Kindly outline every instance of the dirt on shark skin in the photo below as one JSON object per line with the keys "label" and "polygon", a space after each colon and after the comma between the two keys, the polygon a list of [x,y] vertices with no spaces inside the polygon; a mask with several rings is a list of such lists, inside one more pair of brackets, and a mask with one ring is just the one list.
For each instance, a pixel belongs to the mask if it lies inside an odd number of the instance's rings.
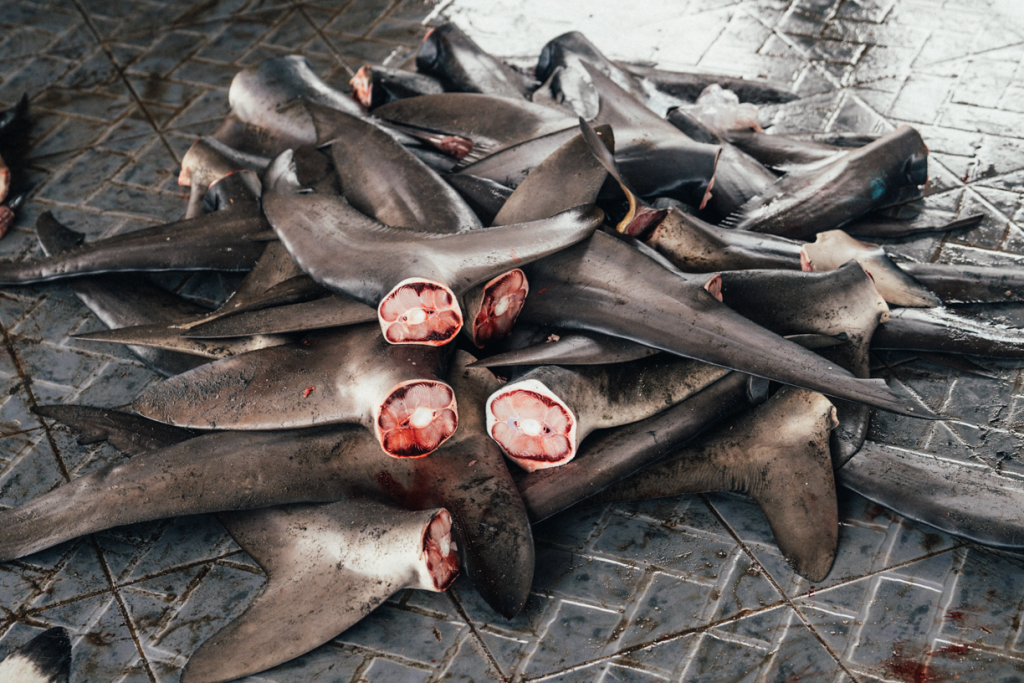
{"label": "dirt on shark skin", "polygon": [[255,511],[221,513],[218,518],[228,532],[267,574],[267,587],[239,616],[204,642],[191,656],[181,675],[182,683],[215,683],[264,671],[313,650],[355,624],[395,593],[408,588],[438,592],[446,590],[458,575],[460,566],[450,513],[442,508],[414,512],[374,500],[347,499],[323,505],[291,505]]}
{"label": "dirt on shark skin", "polygon": [[[461,538],[460,549],[464,570],[486,601],[499,613],[510,619],[523,608],[533,581],[534,551],[529,519],[499,447],[486,435],[483,407],[486,397],[501,385],[488,370],[467,368],[474,358],[459,351],[449,380],[464,408],[459,431],[429,459],[396,459],[387,457],[366,429],[345,425],[310,429],[266,432],[218,432],[193,438],[194,432],[172,427],[177,433],[147,431],[152,436],[140,444],[131,425],[150,421],[133,414],[111,419],[111,411],[75,406],[48,407],[48,415],[90,435],[90,440],[108,438],[118,449],[159,448],[80,479],[15,509],[0,513],[0,558],[20,556],[76,536],[126,523],[200,512],[252,509],[299,502],[331,502],[348,497],[366,497],[393,501],[410,510],[446,507]],[[200,491],[193,482],[204,480],[211,484]]]}
{"label": "dirt on shark skin", "polygon": [[487,399],[488,432],[512,461],[528,472],[564,465],[573,459],[581,442],[594,430],[638,422],[683,401],[724,376],[729,370],[668,354],[659,354],[653,358],[610,365],[570,367],[546,366],[533,369],[500,389]]}
{"label": "dirt on shark skin", "polygon": [[351,422],[362,424],[375,435],[385,452],[394,457],[425,457],[451,436],[458,425],[458,412],[451,387],[442,380],[446,359],[438,347],[389,345],[375,326],[366,324],[309,334],[301,342],[254,351],[214,362],[150,387],[132,403],[137,413],[170,424],[201,429],[272,430]]}
{"label": "dirt on shark skin", "polygon": [[752,200],[723,223],[724,227],[772,234],[792,238],[807,238],[819,232],[835,229],[875,209],[889,204],[901,197],[904,190],[914,190],[928,181],[927,166],[928,151],[919,133],[909,126],[902,126],[895,131],[865,146],[850,152],[807,172],[787,174],[764,194]]}
{"label": "dirt on shark skin", "polygon": [[732,419],[720,429],[702,436],[666,458],[609,487],[587,500],[587,504],[629,501],[714,491],[731,490],[748,494],[755,500],[764,513],[780,550],[797,572],[812,581],[820,581],[828,574],[836,554],[838,539],[838,509],[829,447],[830,433],[838,424],[835,407],[821,394],[786,386],[752,411]]}
{"label": "dirt on shark skin", "polygon": [[458,299],[473,287],[517,267],[556,252],[589,236],[603,219],[603,212],[593,207],[576,207],[545,220],[481,230],[471,230],[450,234],[436,234],[388,227],[360,213],[341,198],[316,194],[301,194],[287,153],[274,162],[281,172],[264,198],[263,207],[269,221],[297,263],[320,284],[377,307],[379,323],[389,343],[440,346],[449,343],[462,327],[464,318]]}

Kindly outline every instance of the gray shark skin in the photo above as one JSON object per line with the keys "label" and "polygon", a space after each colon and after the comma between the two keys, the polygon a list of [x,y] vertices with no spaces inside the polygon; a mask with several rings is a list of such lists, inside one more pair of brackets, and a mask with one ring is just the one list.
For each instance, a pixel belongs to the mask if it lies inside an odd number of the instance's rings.
{"label": "gray shark skin", "polygon": [[646,420],[614,429],[596,433],[584,443],[575,459],[561,467],[540,470],[532,473],[516,472],[517,485],[531,520],[536,523],[574,505],[663,457],[711,426],[749,407],[753,399],[748,392],[750,377],[739,373],[728,373],[725,377],[707,387],[689,399]]}
{"label": "gray shark skin", "polygon": [[715,176],[715,182],[708,206],[711,213],[719,218],[723,218],[738,210],[748,201],[765,192],[779,179],[760,162],[726,140],[718,132],[712,130],[680,108],[672,108],[666,117],[669,122],[689,137],[698,142],[720,146],[722,150]]}
{"label": "gray shark skin", "polygon": [[[259,349],[282,345],[291,341],[291,337],[265,335],[258,337],[252,336],[215,342],[202,341],[182,336],[183,332],[195,325],[244,311],[259,310],[280,301],[288,302],[310,296],[309,285],[319,291],[324,291],[303,275],[295,275],[300,272],[280,242],[265,243],[264,251],[255,266],[223,305],[215,311],[196,314],[187,317],[137,325],[120,327],[105,331],[77,335],[76,338],[178,352],[205,358],[221,358]],[[275,291],[268,296],[268,292],[276,286],[295,278],[298,287]]]}
{"label": "gray shark skin", "polygon": [[581,442],[596,429],[610,428],[641,421],[685,400],[723,377],[729,370],[669,354],[660,354],[651,358],[611,365],[570,367],[546,366],[535,368],[502,387],[487,399],[487,430],[509,458],[527,472],[563,466],[574,458]]}
{"label": "gray shark skin", "polygon": [[263,430],[292,429],[345,422],[362,424],[377,437],[386,453],[398,457],[422,457],[433,451],[454,432],[459,420],[453,390],[442,381],[445,359],[438,347],[388,345],[374,325],[363,325],[309,334],[298,343],[267,348],[216,361],[150,387],[134,400],[133,407],[139,414],[172,425],[202,429],[231,430]]}
{"label": "gray shark skin", "polygon": [[247,240],[249,236],[265,231],[268,227],[256,202],[238,203],[233,208],[194,218],[136,231],[90,242],[52,256],[18,262],[0,262],[0,284],[7,285],[35,283],[85,275],[112,272],[193,270],[247,270],[253,268],[265,245]]}
{"label": "gray shark skin", "polygon": [[1000,265],[986,266],[928,263],[901,263],[899,267],[948,304],[1015,302],[1024,301],[1024,271],[1017,265]]}
{"label": "gray shark skin", "polygon": [[200,436],[203,432],[168,425],[132,414],[115,410],[76,405],[51,405],[47,406],[36,406],[31,409],[34,414],[71,426],[78,434],[77,441],[81,446],[106,441],[119,450],[129,455],[136,455],[170,446]]}
{"label": "gray shark skin", "polygon": [[[534,168],[506,200],[492,222],[492,226],[510,225],[548,218],[572,207],[594,203],[607,176],[607,172],[593,156],[584,137],[576,131],[575,135]],[[603,125],[594,129],[595,136],[609,153],[614,153],[615,139],[611,127]]]}
{"label": "gray shark skin", "polygon": [[793,238],[806,238],[816,233],[834,229],[871,211],[895,202],[905,189],[915,190],[927,181],[927,148],[917,131],[907,125],[868,145],[838,157],[811,172],[789,174],[781,179],[766,193],[752,200],[722,224],[726,227],[761,232]]}
{"label": "gray shark skin", "polygon": [[[341,113],[309,105],[322,140],[329,140],[344,198],[360,212],[388,226],[436,234],[451,234],[482,228],[481,221],[455,190],[399,143],[369,124]],[[463,294],[460,307],[471,324],[462,328],[479,348],[493,336],[502,334],[495,327],[509,328],[520,310],[509,302],[518,292],[504,292],[505,302],[499,301],[503,288],[500,282],[511,279],[508,274],[498,274],[490,283],[475,286]],[[502,320],[495,321],[494,309],[499,306]],[[593,197],[562,208],[593,202]],[[521,270],[511,278],[522,277]]]}
{"label": "gray shark skin", "polygon": [[845,225],[845,232],[851,235],[876,239],[898,237],[908,237],[926,233],[947,232],[970,229],[978,225],[985,218],[983,213],[966,214],[958,217],[955,213],[926,207],[915,216],[910,218],[897,218],[886,216],[884,212],[871,214]]}
{"label": "gray shark skin", "polygon": [[323,295],[323,289],[311,281],[292,260],[283,245],[276,241],[267,242],[258,261],[239,286],[217,310],[179,324],[180,328],[186,330],[201,324],[239,313],[258,310],[277,305],[296,302]]}
{"label": "gray shark skin", "polygon": [[439,80],[426,74],[394,69],[378,65],[364,64],[349,81],[353,88],[353,96],[365,107],[371,111],[382,105],[402,99],[423,95],[444,93],[445,88]]}
{"label": "gray shark skin", "polygon": [[691,102],[696,100],[706,87],[712,84],[717,84],[736,93],[741,102],[768,104],[790,102],[800,97],[783,85],[765,81],[749,80],[714,74],[669,71],[639,64],[619,63],[621,67],[649,83],[658,90],[673,97]]}
{"label": "gray shark skin", "polygon": [[300,144],[294,137],[281,135],[276,132],[243,122],[235,114],[229,114],[215,132],[209,137],[225,146],[236,150],[242,153],[271,159],[288,149],[294,148]]}
{"label": "gray shark skin", "polygon": [[794,136],[769,134],[752,130],[730,130],[719,132],[724,139],[761,163],[768,168],[782,168],[792,166],[801,166],[833,160],[850,151],[848,147],[841,147],[814,140],[803,139]]}
{"label": "gray shark skin", "polygon": [[[869,350],[872,337],[879,325],[889,319],[890,311],[875,288],[871,279],[858,264],[851,262],[837,270],[822,274],[790,271],[738,271],[722,273],[721,294],[724,302],[739,313],[779,334],[817,334],[841,337],[847,341],[840,346],[822,350],[821,355],[860,378],[868,378],[870,374]],[[832,455],[838,467],[858,451],[866,436],[870,420],[870,410],[867,405],[836,400],[840,424],[832,433]]]}
{"label": "gray shark skin", "polygon": [[832,465],[829,449],[830,432],[838,425],[835,408],[823,395],[785,386],[761,405],[748,412],[730,420],[719,429],[702,436],[667,457],[587,499],[587,504],[630,501],[724,490],[738,491],[750,495],[764,512],[779,548],[797,573],[812,581],[823,581],[833,564],[838,543],[838,513]]}
{"label": "gray shark skin", "polygon": [[610,60],[579,31],[570,31],[549,41],[541,50],[535,70],[538,79],[546,83],[558,100],[569,104],[577,114],[590,119],[597,113],[598,97],[594,86],[582,66],[583,61],[599,70],[638,101],[646,103],[649,96],[636,77]]}
{"label": "gray shark skin", "polygon": [[611,124],[616,140],[615,158],[623,174],[639,196],[668,196],[700,208],[707,204],[722,147],[695,142],[669,123],[652,112],[597,69],[584,62],[583,66],[591,78],[600,96],[600,110],[591,123],[595,125]]}
{"label": "gray shark skin", "polygon": [[[160,323],[171,324],[201,315],[207,310],[160,288],[141,275],[123,274],[115,276],[108,275],[74,278],[69,283],[69,287],[88,308],[110,329]],[[166,376],[178,374],[199,366],[207,360],[193,355],[142,346],[128,346],[129,350],[149,367]],[[37,237],[46,256],[53,256],[79,245],[84,241],[84,236],[63,226],[48,212],[42,213],[36,223]]]}
{"label": "gray shark skin", "polygon": [[659,352],[658,350],[627,340],[605,335],[583,331],[561,332],[557,338],[531,346],[494,355],[475,362],[474,367],[508,367],[532,365],[600,365],[638,360]]}
{"label": "gray shark skin", "polygon": [[446,93],[438,95],[426,95],[397,101],[377,108],[374,115],[389,122],[430,132],[457,136],[472,141],[472,150],[462,158],[465,165],[517,144],[576,126],[575,119],[565,113],[521,99],[470,93]]}
{"label": "gray shark skin", "polygon": [[492,180],[480,177],[465,173],[450,173],[443,176],[445,181],[453,187],[473,210],[485,225],[489,225],[512,193],[514,189]]}
{"label": "gray shark skin", "polygon": [[856,240],[841,230],[818,232],[815,242],[805,244],[801,249],[801,261],[803,270],[824,271],[833,269],[854,259],[869,273],[879,292],[888,303],[906,307],[935,307],[941,304],[940,299],[894,263],[881,246]]}
{"label": "gray shark skin", "polygon": [[177,324],[161,322],[71,335],[73,338],[87,341],[122,344],[132,347],[147,347],[160,350],[191,355],[204,359],[221,359],[255,351],[280,346],[295,341],[292,337],[284,335],[255,335],[231,339],[198,339],[181,336],[182,331]]}
{"label": "gray shark skin", "polygon": [[[492,227],[518,224],[548,219],[573,207],[594,204],[607,174],[588,149],[589,145],[580,135],[576,135],[536,166],[503,204],[491,222]],[[507,336],[511,331],[529,291],[528,281],[522,270],[516,269],[498,276],[484,286],[472,288],[463,298],[463,308],[470,323],[463,328],[473,343],[479,348]],[[594,135],[604,149],[614,149],[614,141],[610,128],[603,125]]]}
{"label": "gray shark skin", "polygon": [[795,240],[758,233],[720,228],[672,207],[657,225],[642,239],[684,272],[703,273],[725,270],[765,269],[799,269],[802,243]]}
{"label": "gray shark skin", "polygon": [[876,349],[894,349],[974,355],[1014,360],[1024,358],[1024,334],[1021,330],[985,322],[976,318],[958,314],[952,310],[939,308],[935,309],[898,309],[893,311],[889,320],[879,326],[872,337],[871,346]]}
{"label": "gray shark skin", "polygon": [[351,97],[331,88],[315,75],[304,56],[290,55],[268,59],[242,70],[233,78],[229,91],[229,101],[234,115],[243,122],[272,132],[290,146],[313,145],[318,141],[312,119],[302,102],[313,102],[358,116],[365,115],[365,110]]}
{"label": "gray shark skin", "polygon": [[181,675],[181,683],[219,683],[264,671],[315,649],[362,619],[396,592],[408,588],[440,592],[446,590],[459,573],[456,543],[451,538],[451,517],[444,508],[412,512],[371,500],[345,500],[325,505],[299,505],[217,515],[230,534],[264,570],[268,579],[265,589],[238,618],[205,641],[191,656]]}
{"label": "gray shark skin", "polygon": [[418,72],[433,76],[441,81],[448,90],[467,93],[479,93],[510,97],[528,97],[533,88],[518,74],[487,53],[467,35],[453,23],[446,23],[430,30],[424,38],[416,56],[416,67]]}
{"label": "gray shark skin", "polygon": [[[504,367],[560,365],[604,365],[639,360],[661,352],[655,349],[624,339],[597,333],[581,331],[563,332],[549,333],[548,338],[517,348],[490,356],[475,363],[473,367]],[[818,349],[829,348],[846,343],[845,336],[832,336],[817,334],[797,334],[784,336],[807,349]]]}
{"label": "gray shark skin", "polygon": [[460,166],[457,172],[476,176],[515,189],[522,183],[532,170],[548,158],[560,147],[574,138],[578,132],[576,128],[569,127],[558,131],[530,139],[508,147],[475,161]]}
{"label": "gray shark skin", "polygon": [[[174,427],[139,429],[129,425],[150,422],[140,416],[123,414],[112,420],[109,411],[78,406],[49,406],[46,414],[98,439],[104,435],[119,449],[140,446],[132,431],[158,435],[146,441],[161,448],[74,481],[19,508],[0,513],[0,558],[23,556],[71,538],[119,525],[186,514],[260,508],[300,502],[331,502],[347,497],[369,497],[391,500],[408,509],[443,507],[450,511],[462,541],[460,546],[464,569],[489,605],[509,619],[523,608],[533,579],[534,551],[529,519],[499,448],[486,434],[483,408],[486,397],[501,385],[488,370],[467,368],[474,358],[459,352],[449,380],[463,405],[460,430],[430,458],[397,460],[386,456],[369,433],[359,427],[342,426],[271,432],[218,432],[189,439],[194,432]],[[211,484],[200,489],[194,482],[207,481]]]}
{"label": "gray shark skin", "polygon": [[72,650],[69,635],[64,627],[55,627],[45,631],[11,652],[0,663],[0,681],[12,683],[69,683],[72,659]]}
{"label": "gray shark skin", "polygon": [[344,198],[357,210],[388,226],[441,234],[448,234],[482,227],[480,221],[452,187],[391,136],[364,120],[314,103],[308,103],[321,144],[329,146]]}
{"label": "gray shark skin", "polygon": [[817,355],[758,326],[713,298],[700,284],[686,281],[615,237],[598,231],[588,240],[541,261],[528,269],[532,290],[520,317],[524,322],[597,332],[628,339],[651,347],[785,383],[912,416],[934,418],[930,411],[912,398],[898,393],[878,380],[858,379]]}
{"label": "gray shark skin", "polygon": [[207,323],[182,331],[182,336],[200,339],[209,339],[280,334],[318,330],[375,321],[377,317],[376,310],[344,294],[335,293],[315,300],[242,313]]}
{"label": "gray shark skin", "polygon": [[1020,513],[1024,500],[1024,490],[1018,480],[1002,476],[987,465],[953,461],[867,441],[857,455],[836,472],[836,481],[869,499],[914,520],[976,542],[999,547],[1017,548],[1024,547],[1024,527]]}
{"label": "gray shark skin", "polygon": [[202,199],[211,185],[231,173],[241,170],[249,170],[260,173],[270,164],[270,158],[247,154],[233,149],[213,138],[207,137],[196,140],[182,159],[178,182],[179,186],[190,187],[190,199],[184,218],[194,218],[202,214]]}
{"label": "gray shark skin", "polygon": [[[464,319],[457,300],[472,288],[514,268],[529,263],[585,239],[600,224],[604,213],[593,207],[577,207],[542,221],[448,234],[436,234],[388,227],[365,216],[339,197],[299,193],[293,177],[285,174],[264,197],[264,210],[269,221],[296,262],[318,283],[378,308],[378,318],[389,342],[440,345],[448,343],[461,329]],[[275,166],[288,167],[287,153],[275,161]]]}

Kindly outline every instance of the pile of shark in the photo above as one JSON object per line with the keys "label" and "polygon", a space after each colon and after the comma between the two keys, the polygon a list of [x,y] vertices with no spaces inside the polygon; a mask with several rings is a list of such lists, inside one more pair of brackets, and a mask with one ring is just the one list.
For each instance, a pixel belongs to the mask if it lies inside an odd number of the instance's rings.
{"label": "pile of shark", "polygon": [[[978,542],[1015,548],[1024,544],[1020,487],[963,464],[919,457],[866,439],[876,408],[927,421],[938,417],[909,390],[870,376],[872,349],[909,349],[968,372],[979,366],[961,355],[1024,358],[1024,333],[958,312],[956,305],[1024,301],[1024,270],[895,261],[871,239],[970,229],[981,215],[955,215],[927,204],[928,150],[918,131],[905,126],[879,136],[774,134],[761,130],[756,107],[795,99],[785,88],[766,83],[613,62],[577,31],[547,43],[534,70],[493,58],[452,23],[432,29],[416,56],[416,73],[367,64],[356,74],[351,95],[328,87],[301,56],[276,57],[238,72],[230,87],[231,113],[213,135],[198,140],[183,158],[179,181],[191,193],[183,220],[90,242],[46,212],[35,226],[45,257],[0,264],[0,286],[64,280],[108,328],[81,338],[125,345],[166,379],[145,389],[127,409],[70,405],[38,407],[37,413],[78,431],[80,443],[107,441],[129,457],[0,513],[0,562],[23,557],[73,538],[126,524],[210,512],[267,573],[268,585],[242,615],[197,648],[181,675],[183,683],[227,681],[274,667],[328,642],[402,588],[444,591],[462,571],[497,614],[512,619],[527,601],[535,564],[531,525],[571,507],[723,490],[747,494],[761,507],[783,555],[800,575],[818,582],[831,570],[838,542],[837,482],[910,517]],[[213,311],[159,288],[140,271],[248,271],[237,290]]]}

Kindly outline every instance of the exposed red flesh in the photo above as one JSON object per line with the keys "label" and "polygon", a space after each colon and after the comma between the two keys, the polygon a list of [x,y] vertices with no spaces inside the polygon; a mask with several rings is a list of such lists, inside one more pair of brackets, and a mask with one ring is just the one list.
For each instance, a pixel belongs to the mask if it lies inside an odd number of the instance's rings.
{"label": "exposed red flesh", "polygon": [[452,389],[443,382],[427,380],[414,380],[398,384],[379,408],[375,424],[377,437],[387,455],[398,458],[416,458],[425,457],[435,450],[455,432],[458,422],[456,399]]}
{"label": "exposed red flesh", "polygon": [[435,590],[444,591],[454,582],[460,572],[460,562],[455,541],[452,535],[452,521],[449,513],[442,509],[433,518],[424,531],[423,544],[423,557],[431,576]]}
{"label": "exposed red flesh", "polygon": [[353,97],[361,104],[368,109],[371,107],[372,99],[372,71],[370,65],[363,65],[356,73],[349,82],[353,89]]}
{"label": "exposed red flesh", "polygon": [[186,166],[183,165],[179,174],[177,183],[178,182],[179,186],[187,187],[191,187],[190,169]]}
{"label": "exposed red flesh", "polygon": [[12,209],[7,206],[0,206],[0,237],[3,237],[11,227],[14,221],[15,215]]}
{"label": "exposed red flesh", "polygon": [[456,135],[447,135],[445,136],[436,136],[429,141],[442,152],[447,155],[455,159],[460,161],[472,151],[474,143],[470,140]]}
{"label": "exposed red flesh", "polygon": [[439,283],[422,280],[409,279],[400,283],[384,297],[378,307],[378,317],[385,339],[391,344],[418,344],[441,346],[451,341],[460,330],[463,324],[462,313],[456,298],[449,288]]}
{"label": "exposed red flesh", "polygon": [[1,156],[0,159],[0,203],[5,200],[9,190],[11,178],[11,174],[9,169],[4,162]]}
{"label": "exposed red flesh", "polygon": [[495,393],[489,400],[487,406],[488,433],[499,445],[510,459],[528,472],[563,465],[574,457],[576,424],[575,418],[567,407],[553,396],[538,382],[527,381],[514,384]]}
{"label": "exposed red flesh", "polygon": [[699,209],[703,210],[712,196],[712,190],[715,180],[715,176],[717,172],[717,166],[719,162],[721,154],[721,148],[716,155],[713,172],[707,188],[703,196]]}
{"label": "exposed red flesh", "polygon": [[636,239],[643,240],[648,236],[648,233],[658,226],[667,214],[667,210],[660,210],[642,206],[638,206],[636,213],[630,223],[624,228],[622,232],[627,235]]}
{"label": "exposed red flesh", "polygon": [[704,288],[705,290],[719,301],[722,302],[723,298],[721,293],[722,285],[722,278],[720,274],[715,274],[705,283]]}
{"label": "exposed red flesh", "polygon": [[503,338],[509,334],[525,302],[529,289],[528,280],[522,270],[515,269],[493,279],[485,285],[480,309],[473,321],[472,336],[474,343],[481,348],[490,341]]}
{"label": "exposed red flesh", "polygon": [[800,254],[801,270],[804,272],[814,272],[814,267],[810,259],[803,248],[801,248]]}

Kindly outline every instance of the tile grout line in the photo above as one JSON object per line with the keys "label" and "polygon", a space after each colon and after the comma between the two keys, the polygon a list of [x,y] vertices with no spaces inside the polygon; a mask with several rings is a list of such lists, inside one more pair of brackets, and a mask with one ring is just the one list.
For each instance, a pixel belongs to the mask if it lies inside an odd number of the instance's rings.
{"label": "tile grout line", "polygon": [[[17,353],[6,325],[0,322],[0,334],[3,338],[4,344],[18,374],[22,386],[25,390],[30,407],[35,407],[39,405],[32,388],[33,379],[26,373]],[[66,482],[71,482],[70,472],[63,458],[50,429],[42,417],[33,413],[33,415],[42,428],[58,466],[59,471]]]}
{"label": "tile grout line", "polygon": [[806,617],[797,607],[793,600],[769,571],[756,557],[747,545],[711,502],[704,493],[699,495],[718,520],[728,531],[735,541],[750,558],[760,567],[767,579],[783,598],[783,602],[792,609],[803,624],[819,642],[834,660],[842,671],[847,674],[854,683],[858,683],[858,679],[846,665],[841,656],[837,654]]}
{"label": "tile grout line", "polygon": [[180,163],[180,159],[176,151],[166,138],[142,100],[140,96],[128,79],[124,68],[118,62],[112,51],[95,26],[80,0],[71,0],[82,16],[88,28],[93,35],[102,50],[116,70],[120,79],[129,92],[135,103],[151,127],[173,158]]}
{"label": "tile grout line", "polygon": [[477,627],[466,611],[454,592],[446,591],[446,595],[451,603],[455,606],[456,610],[466,623],[470,630],[473,636],[484,653],[490,665],[498,674],[501,681],[509,681],[511,677],[504,674],[498,664],[497,660],[484,640]]}
{"label": "tile grout line", "polygon": [[98,543],[93,535],[90,539],[102,570],[111,588],[112,595],[121,613],[122,618],[139,654],[144,670],[152,683],[159,683],[152,666],[147,657],[131,616],[117,587],[113,575]]}

